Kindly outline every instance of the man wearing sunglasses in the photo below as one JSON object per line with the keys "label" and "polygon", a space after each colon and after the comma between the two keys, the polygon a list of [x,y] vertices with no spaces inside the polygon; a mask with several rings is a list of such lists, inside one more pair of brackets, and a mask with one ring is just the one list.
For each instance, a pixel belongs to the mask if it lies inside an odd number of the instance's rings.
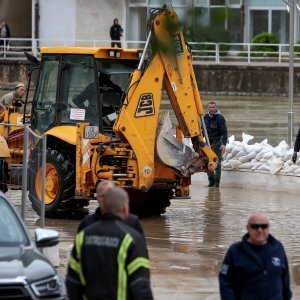
{"label": "man wearing sunglasses", "polygon": [[225,256],[219,275],[219,280],[221,299],[224,300],[228,299],[232,300],[236,299],[275,300],[286,300],[291,299],[292,295],[290,288],[290,284],[288,263],[285,251],[283,245],[269,233],[269,220],[267,215],[262,212],[255,212],[250,215],[246,228],[247,232],[240,241],[231,245]]}

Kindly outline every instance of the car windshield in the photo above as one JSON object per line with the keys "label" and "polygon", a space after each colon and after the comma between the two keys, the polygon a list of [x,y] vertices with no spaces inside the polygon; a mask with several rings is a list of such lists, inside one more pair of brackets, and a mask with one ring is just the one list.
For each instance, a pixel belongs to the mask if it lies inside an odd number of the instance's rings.
{"label": "car windshield", "polygon": [[0,197],[0,247],[9,246],[19,246],[22,244],[28,244],[28,239],[23,227],[12,208],[10,206],[4,199]]}

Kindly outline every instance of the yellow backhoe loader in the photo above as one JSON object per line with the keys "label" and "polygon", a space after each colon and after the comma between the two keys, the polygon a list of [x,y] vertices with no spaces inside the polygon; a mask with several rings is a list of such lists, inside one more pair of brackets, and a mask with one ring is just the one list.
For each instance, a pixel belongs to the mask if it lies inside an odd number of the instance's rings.
{"label": "yellow backhoe loader", "polygon": [[[191,52],[185,41],[177,15],[171,6],[166,6],[152,10],[148,24],[149,32],[145,48],[141,51],[137,49],[67,47],[56,47],[42,48],[38,79],[32,103],[30,126],[36,133],[47,135],[45,211],[47,217],[65,217],[88,204],[89,200],[94,198],[95,186],[102,180],[111,180],[117,185],[126,189],[129,193],[131,210],[140,215],[155,215],[164,213],[172,197],[188,197],[192,174],[216,169],[217,157],[205,141],[206,130],[203,120],[204,113],[193,69]],[[42,193],[42,172],[37,163],[41,156],[34,147],[30,150],[29,173],[29,197],[35,210],[40,213],[40,204]],[[178,122],[173,130],[168,112],[162,111],[160,105],[163,96],[169,101]],[[191,148],[183,142],[183,138],[189,138],[192,144]]]}

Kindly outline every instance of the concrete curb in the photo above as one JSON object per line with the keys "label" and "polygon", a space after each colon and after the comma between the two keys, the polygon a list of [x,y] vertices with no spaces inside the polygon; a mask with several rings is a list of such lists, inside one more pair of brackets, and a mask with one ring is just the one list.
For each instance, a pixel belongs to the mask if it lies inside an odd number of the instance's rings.
{"label": "concrete curb", "polygon": [[[292,193],[294,194],[299,193],[300,181],[300,177],[294,176],[285,175],[277,174],[273,175],[269,173],[259,172],[240,171],[234,170],[222,170],[221,187],[235,187],[249,189],[253,189],[266,190],[280,192]],[[192,183],[202,182],[205,187],[208,182],[206,173],[198,173],[193,175],[192,176]]]}

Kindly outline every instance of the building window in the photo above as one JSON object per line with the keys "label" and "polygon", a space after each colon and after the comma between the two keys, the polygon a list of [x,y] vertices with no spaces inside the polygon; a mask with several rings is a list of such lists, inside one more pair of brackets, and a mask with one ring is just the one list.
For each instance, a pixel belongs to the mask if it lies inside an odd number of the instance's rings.
{"label": "building window", "polygon": [[272,33],[276,33],[278,34],[280,43],[284,44],[288,44],[289,42],[289,14],[285,11],[273,10],[272,13],[272,20],[271,31]]}
{"label": "building window", "polygon": [[284,10],[267,10],[250,10],[250,42],[254,36],[263,32],[274,33],[278,35],[280,43],[288,43],[289,39],[289,14]]}
{"label": "building window", "polygon": [[268,11],[266,10],[251,10],[250,17],[250,30],[251,28],[250,39],[252,40],[253,37],[263,32],[268,32]]}

